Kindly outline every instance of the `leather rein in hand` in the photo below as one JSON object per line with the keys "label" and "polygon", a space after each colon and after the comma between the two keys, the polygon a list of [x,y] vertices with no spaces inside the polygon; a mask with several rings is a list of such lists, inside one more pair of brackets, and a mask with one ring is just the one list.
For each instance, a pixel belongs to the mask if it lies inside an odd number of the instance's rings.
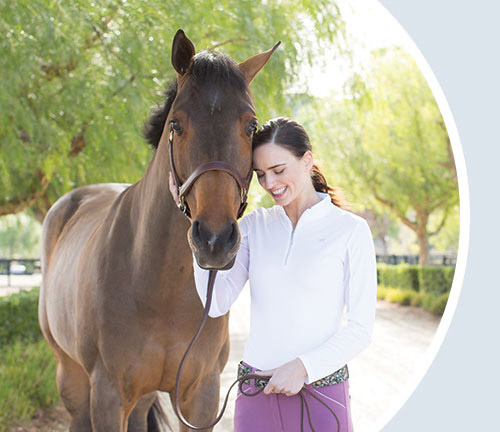
{"label": "leather rein in hand", "polygon": [[[263,387],[252,393],[246,393],[242,387],[243,382],[250,379],[255,379],[268,380],[272,378],[254,374],[243,375],[235,380],[228,389],[221,411],[216,418],[211,424],[202,427],[193,425],[184,417],[180,409],[179,402],[179,388],[182,369],[187,356],[202,330],[206,322],[212,301],[214,287],[217,270],[210,270],[209,273],[206,302],[203,316],[199,327],[182,358],[177,373],[174,394],[174,402],[173,407],[174,411],[181,423],[193,430],[204,430],[214,427],[221,419],[226,409],[230,393],[237,383],[242,394],[246,396],[255,396],[261,393],[264,389]],[[305,392],[314,398],[329,410],[335,418],[337,426],[337,432],[340,432],[340,422],[335,412],[326,403],[304,386],[298,394],[301,400],[301,416],[300,420],[301,428],[301,432],[304,431],[303,423],[304,411],[305,408],[309,425],[312,432],[315,432],[312,421],[308,404],[305,398]]]}
{"label": "leather rein in hand", "polygon": [[[189,218],[191,217],[190,211],[185,198],[195,182],[202,174],[208,171],[223,171],[231,175],[235,180],[240,190],[240,195],[241,199],[237,217],[240,218],[243,214],[247,205],[247,198],[249,185],[253,174],[252,168],[244,181],[237,171],[231,166],[225,162],[219,161],[206,162],[197,167],[184,183],[181,182],[175,167],[173,155],[173,142],[174,130],[172,124],[169,133],[169,153],[175,186],[178,192],[178,200],[177,204],[180,210]],[[209,429],[216,425],[221,419],[227,406],[230,392],[235,385],[239,383],[239,388],[242,394],[246,396],[255,396],[261,393],[265,388],[261,388],[253,393],[244,393],[242,386],[243,382],[249,379],[257,379],[266,380],[272,378],[254,374],[249,374],[239,377],[230,387],[226,395],[223,406],[220,413],[212,423],[206,426],[201,427],[193,425],[184,417],[180,409],[179,398],[179,390],[181,374],[183,366],[188,354],[192,348],[206,322],[212,301],[212,297],[217,270],[210,270],[209,274],[206,303],[204,313],[199,327],[193,338],[187,348],[180,362],[177,373],[174,391],[174,402],[173,407],[174,411],[181,423],[193,430],[202,430]],[[334,415],[337,425],[337,432],[340,432],[340,423],[338,418],[334,411],[323,401],[304,386],[298,394],[301,399],[301,431],[303,431],[303,416],[305,407],[309,424],[312,432],[315,432],[311,421],[310,412],[307,402],[303,393],[307,393],[326,407]]]}

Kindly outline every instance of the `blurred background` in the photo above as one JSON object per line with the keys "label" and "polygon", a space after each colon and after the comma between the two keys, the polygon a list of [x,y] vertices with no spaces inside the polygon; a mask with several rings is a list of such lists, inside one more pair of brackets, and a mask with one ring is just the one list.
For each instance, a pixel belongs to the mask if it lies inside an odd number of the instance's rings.
{"label": "blurred background", "polygon": [[[239,62],[282,41],[282,45],[251,85],[258,117],[261,123],[277,116],[290,116],[302,123],[310,135],[314,154],[330,185],[342,188],[352,211],[364,217],[370,224],[377,252],[380,299],[408,309],[390,309],[389,316],[416,316],[423,320],[416,328],[429,328],[424,341],[419,341],[423,354],[444,311],[453,278],[459,235],[459,205],[457,175],[450,140],[440,111],[426,80],[409,53],[410,41],[394,19],[374,0],[190,1],[173,0],[166,2],[139,0],[107,1],[20,0],[15,2],[0,1],[0,294],[6,295],[27,287],[34,290],[2,298],[0,304],[0,432],[13,425],[21,429],[41,408],[57,405],[53,360],[36,326],[36,311],[41,223],[50,206],[64,193],[81,185],[103,182],[134,183],[140,179],[153,155],[142,136],[143,126],[153,108],[162,102],[166,85],[175,75],[169,59],[173,35],[181,27],[197,48],[221,50]],[[254,178],[250,191],[249,210],[274,204],[272,198],[264,193]],[[357,421],[371,424],[373,418]]]}

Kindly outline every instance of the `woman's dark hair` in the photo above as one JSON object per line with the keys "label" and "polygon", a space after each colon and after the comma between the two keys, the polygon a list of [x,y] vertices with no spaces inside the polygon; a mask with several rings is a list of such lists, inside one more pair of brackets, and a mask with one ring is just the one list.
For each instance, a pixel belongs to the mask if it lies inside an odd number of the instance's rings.
{"label": "woman's dark hair", "polygon": [[[312,151],[312,147],[310,143],[309,137],[302,125],[295,121],[284,117],[281,117],[271,120],[262,126],[254,135],[252,144],[253,150],[264,144],[273,143],[285,148],[298,158],[302,157],[307,150]],[[311,173],[311,179],[315,190],[318,192],[329,193],[332,203],[338,207],[344,209],[348,209],[348,204],[341,189],[328,186],[324,175],[316,164],[314,164]]]}

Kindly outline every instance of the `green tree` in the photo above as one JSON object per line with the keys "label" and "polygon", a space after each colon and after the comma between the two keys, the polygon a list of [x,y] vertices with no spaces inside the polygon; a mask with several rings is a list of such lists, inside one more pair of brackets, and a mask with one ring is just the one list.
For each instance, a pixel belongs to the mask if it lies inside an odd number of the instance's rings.
{"label": "green tree", "polygon": [[14,215],[8,215],[0,218],[0,257],[5,258],[39,258],[39,246],[41,235],[41,224],[25,213],[21,213]]}
{"label": "green tree", "polygon": [[[311,121],[318,126],[317,141],[329,143],[321,150],[330,162],[331,170],[336,172],[353,196],[372,200],[373,209],[385,209],[416,234],[419,247],[419,261],[423,266],[428,262],[429,238],[440,232],[450,214],[457,209],[458,195],[453,159],[449,152],[449,141],[439,109],[425,79],[412,59],[400,49],[393,48],[374,52],[372,65],[364,77],[353,79],[347,98],[324,100],[325,109]],[[436,222],[434,215],[439,215],[440,220]]]}
{"label": "green tree", "polygon": [[[437,235],[432,240],[432,245],[437,251],[458,253],[459,239],[460,217],[459,206],[457,205],[453,208],[448,210],[448,216],[444,225]],[[437,227],[443,217],[442,212],[437,212],[431,216],[430,221],[431,230],[435,229],[433,225]]]}
{"label": "green tree", "polygon": [[0,94],[0,215],[19,212],[30,207],[40,220],[55,199],[72,188],[85,184],[103,182],[134,182],[140,178],[151,157],[151,151],[141,138],[142,127],[153,105],[161,102],[166,83],[174,76],[170,61],[170,48],[175,31],[181,27],[199,50],[206,48],[219,49],[240,61],[281,41],[282,45],[269,64],[252,85],[259,117],[266,119],[273,115],[290,112],[282,95],[298,73],[297,58],[312,59],[317,48],[325,43],[338,45],[343,33],[343,23],[334,0],[269,1],[257,2],[246,0],[152,2],[147,0],[111,1],[102,2],[51,0],[0,0],[0,68],[2,76],[2,90]]}

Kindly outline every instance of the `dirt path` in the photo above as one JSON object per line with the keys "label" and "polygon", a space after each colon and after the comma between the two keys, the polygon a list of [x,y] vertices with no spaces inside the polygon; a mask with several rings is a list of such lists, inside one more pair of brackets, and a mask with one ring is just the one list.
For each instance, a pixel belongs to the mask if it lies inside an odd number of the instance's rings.
{"label": "dirt path", "polygon": [[[439,319],[421,309],[410,307],[403,307],[385,302],[380,300],[377,305],[377,315],[372,345],[350,363],[350,389],[354,428],[358,432],[373,432],[379,429],[375,426],[384,418],[395,413],[401,402],[407,398],[411,389],[407,387],[417,378],[417,370],[424,358],[439,323]],[[230,318],[231,346],[230,358],[222,374],[221,393],[225,393],[235,378],[237,363],[241,360],[250,320],[249,299],[249,290],[245,288],[232,309]],[[68,430],[68,418],[62,407],[38,415],[29,426],[18,426],[10,429],[9,432],[32,432],[36,431],[47,432]],[[214,429],[218,432],[232,432],[232,419],[236,391],[233,389],[226,413],[220,424]],[[168,414],[171,424],[176,425],[174,413],[168,408]]]}

